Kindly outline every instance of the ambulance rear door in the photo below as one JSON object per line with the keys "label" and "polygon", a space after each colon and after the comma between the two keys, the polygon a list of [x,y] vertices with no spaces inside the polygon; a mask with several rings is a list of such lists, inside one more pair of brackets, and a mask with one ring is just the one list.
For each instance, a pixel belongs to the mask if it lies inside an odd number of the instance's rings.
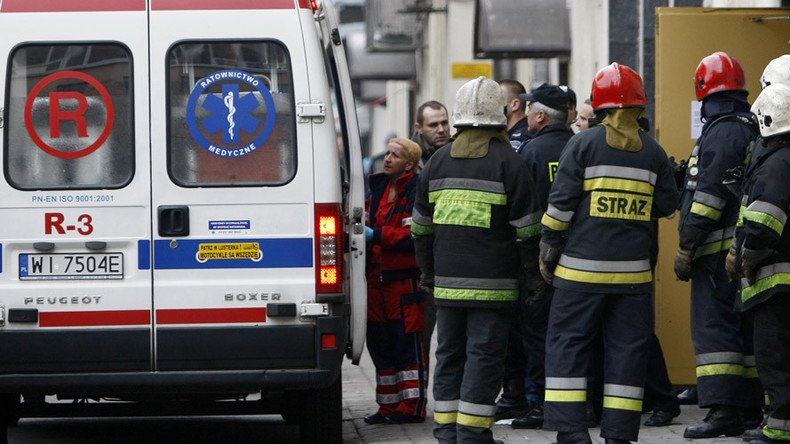
{"label": "ambulance rear door", "polygon": [[365,277],[366,260],[364,234],[364,183],[361,148],[355,102],[352,90],[343,41],[339,32],[339,20],[337,12],[332,2],[322,2],[319,8],[318,14],[323,41],[325,56],[328,60],[328,75],[332,76],[340,130],[343,138],[345,166],[348,176],[349,189],[346,202],[346,212],[350,225],[348,232],[350,247],[348,252],[349,270],[348,282],[351,305],[351,342],[350,356],[354,364],[358,364],[364,348],[367,322],[367,289]]}
{"label": "ambulance rear door", "polygon": [[0,182],[0,312],[0,372],[6,374],[147,371],[151,370],[151,293],[150,241],[151,235],[149,158],[147,1],[143,0],[57,0],[1,0],[0,5],[0,76],[6,84],[0,91],[0,105],[3,109],[2,166],[4,177]]}
{"label": "ambulance rear door", "polygon": [[[305,2],[289,0],[229,0],[224,2],[165,0],[150,0],[152,198],[154,225],[154,289],[156,370],[230,370],[308,368],[316,366],[314,319],[300,317],[301,304],[315,300],[316,272],[314,268],[316,212],[311,120],[297,120],[297,102],[311,102],[307,65],[301,31],[302,21],[313,16]],[[320,186],[333,193],[339,209],[341,185],[328,181]]]}

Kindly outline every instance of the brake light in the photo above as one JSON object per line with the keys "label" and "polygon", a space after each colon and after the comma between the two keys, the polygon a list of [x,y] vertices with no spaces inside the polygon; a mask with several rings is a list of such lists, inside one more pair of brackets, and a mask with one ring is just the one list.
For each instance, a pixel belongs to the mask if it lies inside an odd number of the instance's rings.
{"label": "brake light", "polygon": [[318,0],[310,0],[310,7],[311,7],[313,11],[317,11],[318,7]]}
{"label": "brake light", "polygon": [[316,268],[316,293],[342,293],[343,289],[344,252],[342,243],[344,232],[340,204],[332,203],[328,204],[315,204]]}

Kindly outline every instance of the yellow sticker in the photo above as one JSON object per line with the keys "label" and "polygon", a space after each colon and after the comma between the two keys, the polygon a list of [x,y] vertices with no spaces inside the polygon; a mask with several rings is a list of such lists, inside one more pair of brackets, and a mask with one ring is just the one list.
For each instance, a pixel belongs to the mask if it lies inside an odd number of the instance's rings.
{"label": "yellow sticker", "polygon": [[610,218],[630,220],[646,221],[650,220],[652,205],[652,196],[647,196],[627,193],[607,192],[595,191],[591,193],[590,211],[590,215],[594,217]]}
{"label": "yellow sticker", "polygon": [[245,243],[200,243],[196,256],[198,262],[205,262],[209,260],[246,259],[256,261],[260,261],[262,257],[262,253],[258,242],[249,242]]}

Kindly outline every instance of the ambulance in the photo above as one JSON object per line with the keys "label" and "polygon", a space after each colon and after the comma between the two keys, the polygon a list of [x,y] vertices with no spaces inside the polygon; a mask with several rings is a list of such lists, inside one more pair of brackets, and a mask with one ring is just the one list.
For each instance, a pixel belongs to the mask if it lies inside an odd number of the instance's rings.
{"label": "ambulance", "polygon": [[121,0],[0,0],[1,157],[0,215],[0,419],[5,427],[21,416],[145,414],[176,403],[178,413],[277,413],[299,425],[301,442],[341,442],[341,365],[345,355],[357,364],[364,344],[366,313],[363,174],[355,108],[335,7],[327,0]]}

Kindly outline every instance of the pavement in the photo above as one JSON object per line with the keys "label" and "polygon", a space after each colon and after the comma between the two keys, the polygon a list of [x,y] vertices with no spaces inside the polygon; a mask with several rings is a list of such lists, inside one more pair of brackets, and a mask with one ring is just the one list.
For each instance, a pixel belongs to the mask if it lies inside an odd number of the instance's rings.
{"label": "pavement", "polygon": [[[427,416],[425,423],[397,425],[368,425],[362,420],[365,416],[376,411],[375,394],[375,367],[366,351],[360,361],[360,366],[354,366],[347,359],[343,366],[343,417],[344,443],[435,443],[432,432],[433,426],[432,413],[433,399],[429,383],[429,400]],[[641,427],[639,443],[656,444],[691,442],[699,444],[744,444],[740,437],[691,440],[683,438],[684,429],[688,426],[700,422],[704,417],[707,411],[696,406],[682,406],[682,414],[674,420],[672,425],[665,427]],[[555,442],[556,432],[539,430],[516,430],[501,421],[493,427],[494,438],[509,444],[549,444]],[[594,443],[603,443],[599,428],[589,430]],[[435,359],[431,358],[431,374]],[[650,415],[644,414],[643,421]],[[436,345],[434,337],[433,351]]]}

